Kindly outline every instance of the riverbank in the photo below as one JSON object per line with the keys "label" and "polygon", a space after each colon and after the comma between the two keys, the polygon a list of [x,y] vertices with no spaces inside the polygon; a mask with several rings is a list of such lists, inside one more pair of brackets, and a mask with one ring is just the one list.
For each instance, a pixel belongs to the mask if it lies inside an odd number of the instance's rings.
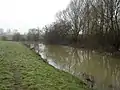
{"label": "riverbank", "polygon": [[0,90],[86,90],[85,87],[86,87],[83,83],[83,82],[79,80],[79,79],[65,72],[58,70],[53,67],[52,67],[46,63],[37,55],[28,48],[24,46],[19,43],[15,42],[6,42],[0,41]]}

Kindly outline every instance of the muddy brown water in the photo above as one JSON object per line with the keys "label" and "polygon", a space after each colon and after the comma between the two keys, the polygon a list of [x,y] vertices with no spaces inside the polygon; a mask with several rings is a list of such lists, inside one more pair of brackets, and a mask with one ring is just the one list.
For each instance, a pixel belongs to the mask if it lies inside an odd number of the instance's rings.
{"label": "muddy brown water", "polygon": [[[58,69],[63,70],[72,74],[83,80],[84,80],[84,77],[80,74],[84,73],[89,76],[90,76],[94,77],[95,85],[93,86],[99,90],[120,90],[120,59],[116,58],[112,58],[111,56],[105,54],[101,54],[94,51],[87,50],[75,48],[66,46],[58,45],[52,45],[36,44],[38,45],[34,45],[35,47],[35,51],[41,55],[43,59],[46,59],[48,63]],[[31,45],[32,48],[33,45]]]}

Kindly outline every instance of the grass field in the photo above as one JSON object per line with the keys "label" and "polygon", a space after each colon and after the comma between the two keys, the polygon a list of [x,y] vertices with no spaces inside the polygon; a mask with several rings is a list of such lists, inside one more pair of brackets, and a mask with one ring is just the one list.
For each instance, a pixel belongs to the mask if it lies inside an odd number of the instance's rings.
{"label": "grass field", "polygon": [[0,41],[0,90],[86,90],[82,87],[85,87],[81,81],[75,77],[67,73],[56,69],[44,62],[43,61],[40,57],[23,45],[19,43],[15,42],[8,42]]}

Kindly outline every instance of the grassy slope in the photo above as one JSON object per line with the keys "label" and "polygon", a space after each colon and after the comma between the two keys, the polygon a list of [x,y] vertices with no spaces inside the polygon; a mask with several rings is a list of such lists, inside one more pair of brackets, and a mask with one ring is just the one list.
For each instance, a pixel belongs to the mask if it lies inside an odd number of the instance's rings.
{"label": "grassy slope", "polygon": [[85,90],[81,87],[84,87],[80,81],[76,78],[69,74],[65,72],[60,71],[50,66],[42,61],[42,59],[40,59],[40,57],[30,50],[24,46],[19,43],[13,42],[6,42],[0,41],[0,90]]}

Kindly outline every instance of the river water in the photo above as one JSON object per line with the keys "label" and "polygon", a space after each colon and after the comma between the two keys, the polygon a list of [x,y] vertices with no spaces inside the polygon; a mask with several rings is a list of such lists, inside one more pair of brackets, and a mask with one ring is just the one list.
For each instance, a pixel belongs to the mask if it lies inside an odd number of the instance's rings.
{"label": "river water", "polygon": [[47,62],[56,68],[63,70],[72,74],[76,76],[81,79],[82,79],[81,73],[84,73],[90,76],[94,76],[95,86],[98,90],[120,90],[120,59],[111,57],[111,56],[105,54],[101,54],[94,51],[87,50],[75,48],[66,46],[56,45],[50,45],[38,44],[40,45],[36,45],[35,48],[36,52],[40,52],[39,53],[42,57],[42,58],[47,60]]}

